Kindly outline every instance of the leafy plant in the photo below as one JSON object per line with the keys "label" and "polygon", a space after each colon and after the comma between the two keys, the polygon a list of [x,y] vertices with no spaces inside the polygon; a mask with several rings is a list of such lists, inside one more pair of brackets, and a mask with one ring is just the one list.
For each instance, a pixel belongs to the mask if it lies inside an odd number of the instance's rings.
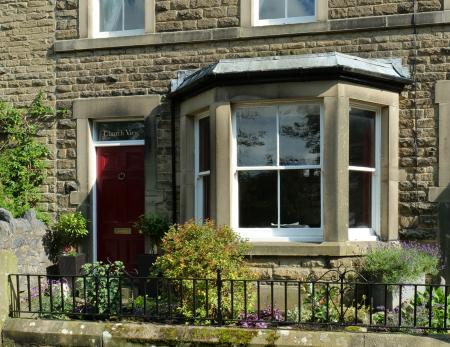
{"label": "leafy plant", "polygon": [[[445,292],[443,287],[433,287],[432,296],[430,301],[430,287],[428,287],[423,291],[418,291],[417,293],[416,302],[417,306],[414,314],[414,298],[411,299],[403,303],[400,307],[396,307],[392,310],[387,310],[386,315],[386,324],[393,327],[398,326],[400,311],[401,311],[402,320],[401,323],[403,327],[414,327],[414,316],[415,314],[415,323],[416,327],[428,327],[430,323],[430,310],[431,312],[431,329],[426,329],[426,333],[438,333],[447,332],[444,330],[445,304]],[[384,311],[377,312],[372,315],[375,324],[384,325],[385,315]],[[446,322],[447,326],[450,325],[450,294],[447,297],[447,307]]]}
{"label": "leafy plant", "polygon": [[360,265],[362,272],[371,280],[386,283],[401,283],[415,280],[423,274],[437,274],[440,269],[440,249],[436,246],[426,245],[410,242],[411,243],[391,244],[385,245],[370,249]]}
{"label": "leafy plant", "polygon": [[72,248],[77,249],[79,242],[85,238],[88,234],[87,225],[87,221],[83,215],[79,212],[68,212],[60,215],[58,220],[54,227],[55,232],[58,234],[62,244],[65,249],[70,249]]}
{"label": "leafy plant", "polygon": [[86,292],[84,299],[88,307],[88,312],[93,313],[109,315],[119,314],[121,296],[119,289],[119,285],[125,269],[124,264],[120,261],[116,261],[111,264],[105,264],[101,262],[89,263],[83,265],[82,270],[84,278],[77,279],[77,287],[82,289],[80,294],[83,297]]}
{"label": "leafy plant", "polygon": [[[244,262],[244,257],[249,249],[249,244],[243,240],[229,226],[216,226],[213,221],[208,220],[203,224],[197,224],[191,221],[181,225],[172,225],[162,240],[162,247],[164,254],[158,258],[154,266],[156,274],[162,273],[165,277],[175,279],[183,278],[206,279],[210,280],[182,280],[181,284],[184,298],[180,311],[184,316],[193,320],[199,317],[216,317],[218,309],[218,294],[216,279],[217,271],[221,270],[222,278],[229,280],[248,279],[253,277]],[[238,313],[244,310],[245,294],[249,308],[253,300],[251,286],[248,282],[236,281],[233,287],[233,301],[229,281],[222,289],[222,312],[224,317],[237,318]]]}
{"label": "leafy plant", "polygon": [[169,229],[169,225],[167,217],[163,217],[156,214],[148,214],[140,216],[134,225],[135,228],[139,230],[144,236],[148,237],[151,243],[151,247],[150,250],[152,254],[157,254],[157,248],[160,244],[162,238]]}
{"label": "leafy plant", "polygon": [[72,212],[66,213],[60,215],[57,222],[52,229],[47,230],[43,240],[45,250],[50,260],[56,262],[59,255],[63,253],[67,255],[76,255],[77,251],[78,243],[88,235],[87,221],[83,215],[79,212]]}
{"label": "leafy plant", "polygon": [[10,210],[15,217],[23,215],[28,209],[36,207],[39,200],[39,188],[46,176],[46,161],[49,152],[45,144],[38,141],[38,135],[40,131],[48,127],[49,123],[53,120],[56,113],[53,109],[44,104],[44,95],[40,92],[30,106],[24,109],[20,109],[0,100],[0,206]]}
{"label": "leafy plant", "polygon": [[310,283],[303,286],[303,294],[304,299],[302,303],[301,310],[297,307],[293,309],[288,310],[287,317],[289,322],[297,322],[306,323],[310,322],[333,323],[343,322],[350,323],[355,321],[355,305],[358,311],[357,316],[357,323],[367,323],[369,316],[369,309],[364,303],[365,297],[363,297],[361,302],[357,303],[351,294],[349,299],[345,294],[354,292],[353,285],[345,284],[343,289],[345,291],[341,298],[340,285],[328,285],[320,283],[314,285],[314,292]]}

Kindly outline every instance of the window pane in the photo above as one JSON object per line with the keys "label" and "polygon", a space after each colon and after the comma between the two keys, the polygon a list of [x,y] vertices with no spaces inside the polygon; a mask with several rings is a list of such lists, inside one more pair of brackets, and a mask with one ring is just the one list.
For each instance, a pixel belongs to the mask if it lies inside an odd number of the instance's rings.
{"label": "window pane", "polygon": [[124,22],[125,30],[144,29],[145,13],[144,4],[144,0],[124,0],[125,8],[125,15]]}
{"label": "window pane", "polygon": [[276,165],[276,141],[277,137],[276,120],[276,108],[272,107],[261,107],[259,108],[247,108],[237,110],[236,115],[237,136],[238,156],[238,166],[271,166]]}
{"label": "window pane", "polygon": [[123,4],[122,0],[100,0],[100,32],[121,31],[122,29],[122,4]]}
{"label": "window pane", "polygon": [[296,228],[321,227],[321,187],[320,170],[309,170],[285,170],[280,172],[280,209],[281,227],[289,228],[290,227]]}
{"label": "window pane", "polygon": [[207,175],[202,177],[202,182],[203,188],[202,186],[203,198],[203,212],[202,210],[203,219],[208,219],[211,217],[210,214],[210,177],[211,176]]}
{"label": "window pane", "polygon": [[315,0],[287,0],[287,16],[290,17],[315,16]]}
{"label": "window pane", "polygon": [[352,108],[350,111],[349,128],[349,162],[351,166],[374,167],[375,145],[375,113],[376,112]]}
{"label": "window pane", "polygon": [[265,19],[270,19],[285,18],[285,0],[259,0],[259,18],[260,20]]}
{"label": "window pane", "polygon": [[284,105],[279,107],[279,123],[280,133],[279,137],[280,151],[280,165],[316,165],[320,164],[320,105]]}
{"label": "window pane", "polygon": [[243,228],[248,227],[277,227],[277,178],[277,171],[248,171],[238,173],[239,189],[239,227]]}
{"label": "window pane", "polygon": [[349,228],[356,228],[361,227],[372,228],[372,172],[349,171]]}
{"label": "window pane", "polygon": [[199,119],[199,158],[198,156],[199,164],[199,171],[201,172],[210,170],[210,138],[209,117]]}

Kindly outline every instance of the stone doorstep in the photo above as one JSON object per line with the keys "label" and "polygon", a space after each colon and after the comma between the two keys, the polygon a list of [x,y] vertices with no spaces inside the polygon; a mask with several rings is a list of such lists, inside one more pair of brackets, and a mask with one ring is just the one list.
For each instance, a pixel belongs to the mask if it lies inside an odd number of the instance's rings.
{"label": "stone doorstep", "polygon": [[250,346],[312,346],[323,347],[327,346],[364,347],[388,346],[409,347],[413,346],[430,347],[448,346],[450,342],[450,335],[416,336],[395,333],[377,333],[337,331],[308,331],[292,329],[256,329],[205,327],[160,325],[147,323],[116,323],[73,321],[30,320],[9,318],[5,323],[2,335],[4,343],[12,345],[81,346],[100,346],[104,347],[133,346],[164,346],[182,343],[191,343],[197,345],[212,345],[231,346],[240,344]]}

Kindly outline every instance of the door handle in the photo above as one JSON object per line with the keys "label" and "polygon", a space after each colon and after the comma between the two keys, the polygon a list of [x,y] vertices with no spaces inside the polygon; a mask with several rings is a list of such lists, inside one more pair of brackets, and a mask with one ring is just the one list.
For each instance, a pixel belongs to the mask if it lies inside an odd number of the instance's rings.
{"label": "door handle", "polygon": [[117,179],[121,181],[125,180],[126,176],[125,172],[120,172],[117,177]]}

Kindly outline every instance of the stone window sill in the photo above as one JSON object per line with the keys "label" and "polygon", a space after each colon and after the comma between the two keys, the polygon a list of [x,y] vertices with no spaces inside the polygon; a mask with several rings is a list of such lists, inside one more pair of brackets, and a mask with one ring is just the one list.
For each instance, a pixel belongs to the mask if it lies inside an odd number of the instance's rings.
{"label": "stone window sill", "polygon": [[252,247],[249,253],[250,256],[305,256],[309,257],[322,256],[341,257],[360,256],[366,254],[369,248],[377,246],[381,242],[373,241],[362,241],[354,242],[346,241],[344,242],[333,242],[311,243],[280,242],[276,243],[262,242],[257,242],[251,243]]}
{"label": "stone window sill", "polygon": [[[353,18],[287,25],[280,25],[256,27],[238,27],[189,31],[154,33],[136,36],[90,39],[79,39],[55,41],[55,52],[64,52],[84,50],[115,48],[123,47],[144,46],[217,41],[237,39],[243,39],[275,37],[302,34],[315,34],[385,28],[399,28],[411,26],[412,14],[398,14],[393,15]],[[418,26],[446,24],[450,22],[450,10],[417,13],[416,22]]]}

